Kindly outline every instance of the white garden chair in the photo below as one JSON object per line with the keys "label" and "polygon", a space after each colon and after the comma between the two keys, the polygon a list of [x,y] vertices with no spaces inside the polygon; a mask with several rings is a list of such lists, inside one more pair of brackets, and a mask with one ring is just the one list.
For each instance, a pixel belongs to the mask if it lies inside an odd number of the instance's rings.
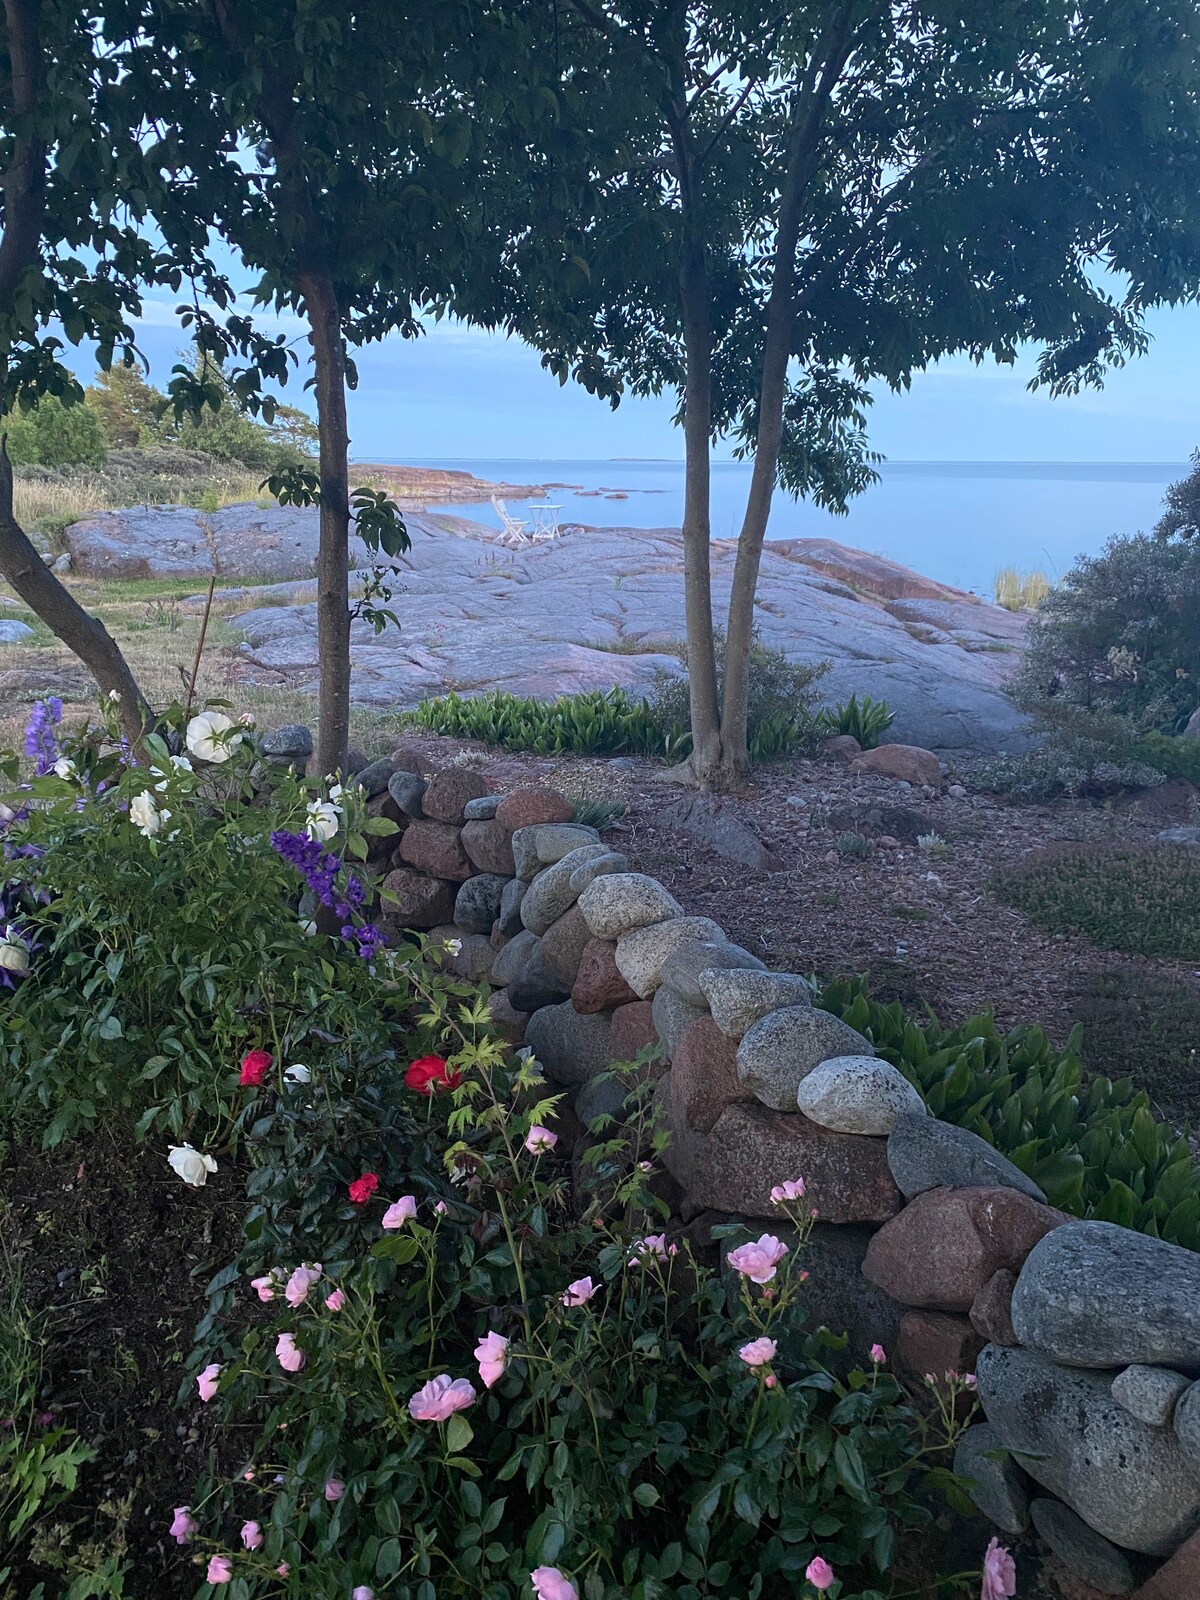
{"label": "white garden chair", "polygon": [[528,523],[512,516],[504,502],[493,495],[490,502],[501,522],[503,531],[496,542],[518,549],[531,543],[525,532]]}

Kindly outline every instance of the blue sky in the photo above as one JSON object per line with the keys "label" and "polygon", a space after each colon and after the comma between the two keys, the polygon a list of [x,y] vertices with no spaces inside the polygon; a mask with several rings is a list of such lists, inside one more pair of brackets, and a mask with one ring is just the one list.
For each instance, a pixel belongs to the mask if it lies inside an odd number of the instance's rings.
{"label": "blue sky", "polygon": [[[607,459],[620,456],[682,458],[682,439],[671,423],[671,399],[624,401],[616,412],[575,386],[562,387],[541,369],[537,354],[519,343],[463,327],[439,325],[419,340],[389,339],[358,353],[360,384],[349,400],[353,455],[361,460],[383,456],[404,459]],[[870,423],[871,444],[892,460],[954,460],[1184,461],[1200,444],[1200,412],[1195,375],[1200,366],[1200,306],[1156,311],[1148,321],[1153,340],[1149,354],[1110,377],[1103,391],[1055,401],[1025,388],[1035,364],[1032,353],[1012,368],[953,360],[917,377],[908,395],[879,394]],[[171,302],[155,300],[145,307],[139,338],[154,381],[164,386],[184,341]],[[283,395],[290,403],[313,409],[299,376]],[[304,347],[302,325],[294,319],[275,319],[276,326]],[[82,354],[76,368],[85,379],[91,371]]]}

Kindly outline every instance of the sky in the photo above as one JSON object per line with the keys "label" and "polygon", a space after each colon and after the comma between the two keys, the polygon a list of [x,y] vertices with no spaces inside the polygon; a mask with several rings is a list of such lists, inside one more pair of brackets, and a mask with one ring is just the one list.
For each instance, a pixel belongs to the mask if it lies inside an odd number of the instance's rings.
{"label": "sky", "polygon": [[[683,459],[682,436],[672,423],[672,399],[625,400],[616,411],[575,385],[562,386],[541,368],[538,354],[519,342],[458,325],[440,324],[416,340],[394,336],[358,352],[359,386],[348,398],[353,457],[361,461],[384,457],[409,461],[652,458]],[[870,444],[889,459],[932,461],[1185,461],[1200,444],[1200,305],[1159,310],[1149,317],[1150,352],[1109,377],[1103,390],[1061,400],[1027,390],[1037,359],[1030,351],[1013,368],[952,359],[916,377],[908,394],[879,393],[869,421]],[[140,346],[150,365],[150,380],[164,387],[186,341],[178,326],[172,301],[148,300],[139,327]],[[295,318],[274,318],[273,327],[293,338],[304,361],[304,326]],[[282,397],[311,412],[312,399],[298,375]],[[91,367],[82,351],[75,366],[83,379],[90,379]]]}

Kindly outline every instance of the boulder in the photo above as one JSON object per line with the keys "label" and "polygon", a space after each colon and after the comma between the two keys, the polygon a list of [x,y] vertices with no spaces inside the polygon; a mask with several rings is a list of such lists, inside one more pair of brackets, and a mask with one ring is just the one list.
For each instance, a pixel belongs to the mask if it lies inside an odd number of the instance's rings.
{"label": "boulder", "polygon": [[872,1056],[873,1049],[869,1041],[839,1018],[806,1004],[788,1006],[767,1014],[751,1025],[742,1038],[737,1053],[738,1073],[746,1087],[765,1105],[781,1111],[794,1111],[797,1106],[797,1094],[801,1081],[824,1060],[842,1056]]}
{"label": "boulder", "polygon": [[468,802],[488,794],[488,785],[478,773],[467,768],[451,766],[438,771],[430,780],[423,798],[423,806],[426,817],[458,826],[465,821],[465,807]]}
{"label": "boulder", "polygon": [[395,901],[386,903],[385,919],[403,928],[430,929],[452,919],[456,886],[407,867],[403,867],[390,872],[383,881],[383,888]]}
{"label": "boulder", "polygon": [[538,826],[533,838],[536,852],[540,863],[544,865],[553,865],[578,847],[601,842],[596,828],[576,823],[547,823]]}
{"label": "boulder", "polygon": [[489,978],[495,955],[488,938],[480,933],[462,932],[456,929],[453,933],[459,947],[456,951],[447,951],[443,964],[455,976],[471,983],[479,983]]}
{"label": "boulder", "polygon": [[544,1007],[560,1004],[568,999],[569,992],[546,965],[540,938],[537,946],[528,956],[517,975],[508,985],[510,1000],[515,1008],[533,1014]]}
{"label": "boulder", "polygon": [[570,882],[572,890],[577,896],[581,896],[587,887],[598,877],[628,872],[629,864],[627,857],[619,852],[611,851],[603,856],[595,857],[578,868],[572,873]]}
{"label": "boulder", "polygon": [[1040,1188],[1011,1162],[977,1134],[922,1113],[899,1115],[888,1141],[888,1158],[892,1173],[907,1199],[937,1187],[1010,1187],[1044,1203],[1046,1197]]}
{"label": "boulder", "polygon": [[571,888],[571,876],[575,869],[597,856],[608,853],[602,844],[590,843],[574,849],[535,877],[522,901],[521,914],[524,925],[541,935],[575,903],[577,896]]}
{"label": "boulder", "polygon": [[1195,1600],[1200,1594],[1200,1533],[1192,1535],[1135,1593],[1134,1600]]}
{"label": "boulder", "polygon": [[1016,1282],[1016,1275],[1008,1268],[1001,1268],[980,1288],[970,1306],[969,1317],[972,1325],[984,1341],[1011,1347],[1019,1343],[1012,1326],[1011,1313],[1011,1301]]}
{"label": "boulder", "polygon": [[1200,707],[1198,707],[1192,713],[1183,731],[1182,737],[1195,740],[1200,740]]}
{"label": "boulder", "polygon": [[677,995],[674,991],[663,985],[655,993],[652,1004],[652,1013],[655,1029],[663,1048],[663,1060],[672,1061],[680,1039],[693,1023],[708,1015],[706,1009],[691,1005]]}
{"label": "boulder", "polygon": [[1160,1555],[1170,1554],[1200,1526],[1200,1482],[1188,1471],[1178,1441],[1170,1429],[1152,1428],[1134,1418],[1111,1397],[1111,1374],[1065,1367],[1032,1350],[987,1345],[976,1362],[977,1393],[984,1410],[1001,1441],[1030,1476],[1069,1505],[1093,1529],[1122,1548]]}
{"label": "boulder", "polygon": [[770,1197],[771,1188],[803,1176],[808,1202],[818,1210],[821,1220],[833,1223],[884,1221],[898,1210],[902,1200],[887,1169],[884,1141],[826,1131],[797,1113],[781,1116],[754,1102],[728,1105],[707,1133],[689,1128],[675,1100],[669,1072],[659,1083],[658,1092],[671,1139],[662,1159],[696,1208],[711,1208],[752,1217],[778,1219],[780,1212]]}
{"label": "boulder", "polygon": [[764,964],[756,957],[736,945],[715,941],[692,941],[676,949],[663,965],[662,983],[693,1007],[708,1011],[708,1002],[699,981],[701,972],[722,968],[764,971]]}
{"label": "boulder", "polygon": [[739,1041],[753,1024],[770,1013],[784,1008],[811,1005],[812,988],[804,978],[793,974],[751,971],[720,967],[706,969],[699,974],[697,982],[717,1024],[725,1034]]}
{"label": "boulder", "polygon": [[567,1002],[544,1006],[530,1017],[526,1030],[526,1040],[547,1077],[557,1084],[572,1087],[581,1085],[611,1064],[611,1019],[605,1014],[581,1015]]}
{"label": "boulder", "polygon": [[11,618],[1,618],[0,623],[0,644],[8,645],[29,643],[36,639],[36,631],[27,624],[17,619]]}
{"label": "boulder", "polygon": [[[736,1046],[716,1025],[710,1016],[702,1015],[683,1032],[671,1054],[672,1089],[677,1111],[690,1129],[709,1133],[727,1106],[753,1099],[736,1072]],[[660,990],[655,1000],[656,1007],[661,996],[669,991]]]}
{"label": "boulder", "polygon": [[956,1448],[953,1465],[955,1475],[965,1480],[968,1494],[981,1513],[1005,1534],[1015,1538],[1025,1533],[1029,1526],[1029,1496],[1026,1477],[1006,1453],[1001,1460],[995,1458],[1004,1448],[989,1422],[971,1424],[962,1434]]}
{"label": "boulder", "polygon": [[853,775],[878,775],[919,787],[926,785],[941,787],[942,771],[938,757],[931,750],[904,744],[885,744],[862,753],[851,761],[850,770]]}
{"label": "boulder", "polygon": [[405,831],[399,846],[401,858],[408,864],[437,878],[464,882],[473,875],[474,869],[462,847],[458,830],[454,825],[433,821],[413,821]]}
{"label": "boulder", "polygon": [[1013,1298],[1013,1324],[1020,1343],[1074,1366],[1101,1368],[1133,1364],[1162,1365],[1193,1373],[1200,1371],[1200,1253],[1105,1222],[1072,1221],[1040,1242],[1021,1271]]}
{"label": "boulder", "polygon": [[[542,868],[536,845],[537,824],[511,831],[511,844],[517,876],[526,882],[530,882]],[[504,827],[497,817],[495,821],[497,827]]]}
{"label": "boulder", "polygon": [[797,1093],[798,1109],[812,1120],[837,1131],[870,1135],[889,1135],[900,1113],[925,1115],[924,1102],[908,1080],[893,1066],[872,1056],[838,1056],[820,1063],[801,1081]]}
{"label": "boulder", "polygon": [[906,1306],[967,1312],[983,1285],[1001,1268],[1017,1271],[1040,1239],[1063,1222],[1063,1215],[1007,1188],[954,1190],[942,1188],[921,1193],[874,1237],[863,1268],[869,1279]]}
{"label": "boulder", "polygon": [[1174,1431],[1183,1454],[1193,1472],[1200,1482],[1200,1381],[1191,1384],[1178,1399],[1173,1413]]}
{"label": "boulder", "polygon": [[849,803],[832,809],[826,819],[826,825],[833,834],[860,833],[882,842],[885,838],[893,841],[893,847],[898,844],[915,845],[919,837],[935,830],[934,818],[912,807],[875,801]]}
{"label": "boulder", "polygon": [[541,947],[543,959],[548,970],[563,983],[564,988],[570,990],[575,983],[584,951],[591,938],[590,933],[577,905],[572,905],[565,913],[553,922],[544,934]]}
{"label": "boulder", "polygon": [[391,753],[387,759],[389,767],[394,770],[402,770],[421,775],[426,774],[429,769],[429,763],[419,745],[414,741],[402,741]]}
{"label": "boulder", "polygon": [[527,930],[522,930],[506,943],[496,955],[492,967],[492,979],[499,986],[506,986],[515,981],[523,969],[540,948],[540,938]]}
{"label": "boulder", "polygon": [[1142,1365],[1132,1365],[1122,1370],[1112,1381],[1111,1390],[1114,1399],[1135,1417],[1148,1425],[1164,1427],[1170,1424],[1179,1399],[1189,1387],[1191,1380],[1178,1372]]}
{"label": "boulder", "polygon": [[952,1374],[961,1375],[971,1373],[984,1343],[967,1318],[944,1312],[924,1310],[907,1310],[901,1316],[893,1354],[897,1370],[913,1383],[920,1384],[929,1373],[942,1383]]}
{"label": "boulder", "polygon": [[498,921],[501,934],[509,938],[524,930],[520,915],[520,907],[528,885],[519,878],[513,878],[508,880],[502,896]]}
{"label": "boulder", "polygon": [[486,821],[494,818],[502,797],[490,794],[473,798],[467,801],[464,807],[464,816],[466,821]]}
{"label": "boulder", "polygon": [[[580,1013],[591,1013],[635,1001],[637,997],[621,975],[616,966],[615,947],[610,941],[593,938],[589,939],[582,953],[571,994],[572,1003]],[[582,909],[576,905],[574,909],[582,916]]]}
{"label": "boulder", "polygon": [[502,800],[496,812],[496,819],[511,830],[541,823],[555,823],[571,821],[574,806],[557,790],[525,785],[513,791]]}
{"label": "boulder", "polygon": [[479,873],[465,881],[456,896],[453,921],[467,933],[489,934],[498,916],[504,889],[510,879],[491,873]]}
{"label": "boulder", "polygon": [[356,784],[361,788],[368,799],[387,791],[392,768],[389,758],[379,758],[358,770],[354,775]]}
{"label": "boulder", "polygon": [[635,1085],[632,1080],[604,1072],[586,1082],[577,1092],[574,1102],[574,1110],[584,1127],[589,1128],[598,1117],[619,1118],[627,1100]]}
{"label": "boulder", "polygon": [[479,871],[513,877],[516,871],[511,832],[494,820],[468,820],[461,829],[462,846],[471,862]]}
{"label": "boulder", "polygon": [[728,803],[710,794],[699,793],[687,796],[659,810],[657,818],[659,825],[681,831],[703,848],[758,871],[775,872],[783,869],[784,862],[763,843],[754,829],[736,815]]}
{"label": "boulder", "polygon": [[518,1011],[513,1007],[507,989],[500,988],[493,991],[487,1003],[491,1024],[500,1036],[513,1045],[520,1045],[524,1040],[526,1027],[529,1019],[528,1013]]}
{"label": "boulder", "polygon": [[863,753],[862,746],[854,736],[847,734],[838,734],[829,737],[822,741],[821,749],[827,755],[836,760],[848,763]]}
{"label": "boulder", "polygon": [[426,780],[419,775],[403,769],[392,772],[389,765],[385,786],[388,794],[403,814],[415,820],[424,819],[424,812],[422,802],[427,786]]}
{"label": "boulder", "polygon": [[612,1027],[612,1048],[614,1061],[625,1062],[636,1060],[645,1049],[659,1046],[653,1023],[651,1002],[634,1000],[627,1003],[618,1005],[611,1015]]}
{"label": "boulder", "polygon": [[313,753],[314,746],[311,731],[303,724],[287,724],[278,728],[266,731],[260,741],[260,750],[263,755],[278,760],[303,760]]}
{"label": "boulder", "polygon": [[[724,936],[717,924],[707,917],[679,917],[640,927],[619,936],[616,947],[616,961],[618,969],[634,991],[640,998],[650,998],[660,984],[663,965],[669,956],[683,944],[696,940],[721,940]],[[618,881],[621,875],[596,880],[596,884]],[[592,930],[596,932],[595,924],[585,908],[581,906]],[[586,893],[590,893],[597,885],[593,884]]]}
{"label": "boulder", "polygon": [[632,931],[670,919],[684,917],[683,908],[656,879],[637,873],[615,873],[598,878],[580,894],[581,909],[595,937],[615,940]]}
{"label": "boulder", "polygon": [[1038,1497],[1031,1503],[1030,1512],[1034,1528],[1073,1576],[1092,1586],[1102,1594],[1127,1595],[1133,1590],[1135,1579],[1133,1568],[1127,1555],[1093,1529],[1060,1500]]}

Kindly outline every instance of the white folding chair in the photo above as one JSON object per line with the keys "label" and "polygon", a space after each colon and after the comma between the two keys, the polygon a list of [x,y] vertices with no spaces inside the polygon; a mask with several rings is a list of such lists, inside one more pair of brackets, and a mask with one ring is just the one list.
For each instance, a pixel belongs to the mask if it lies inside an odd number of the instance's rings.
{"label": "white folding chair", "polygon": [[531,542],[525,534],[527,523],[512,516],[503,501],[493,496],[490,502],[501,522],[503,530],[497,542],[516,548],[522,548]]}

